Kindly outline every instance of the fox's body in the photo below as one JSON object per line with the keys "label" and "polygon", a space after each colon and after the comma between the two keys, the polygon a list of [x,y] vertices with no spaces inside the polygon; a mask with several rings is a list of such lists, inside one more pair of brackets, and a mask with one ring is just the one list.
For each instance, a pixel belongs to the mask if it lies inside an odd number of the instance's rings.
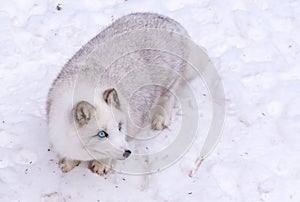
{"label": "fox's body", "polygon": [[[174,85],[178,77],[177,72],[184,74],[186,66],[184,61],[163,51],[155,50],[142,50],[130,53],[123,57],[110,62],[108,68],[103,54],[112,50],[118,50],[118,44],[112,43],[108,51],[100,48],[102,44],[119,36],[124,33],[153,29],[176,33],[188,37],[187,33],[181,25],[172,19],[152,13],[134,13],[121,18],[105,29],[78,51],[66,64],[54,82],[48,96],[47,110],[50,140],[54,148],[65,161],[62,164],[63,170],[68,171],[80,161],[124,159],[128,157],[130,153],[125,140],[125,135],[135,136],[139,127],[143,129],[150,121],[153,129],[161,129],[169,123],[169,110],[173,107],[174,97],[167,93],[168,88]],[[149,119],[148,112],[154,105],[159,105],[167,111],[155,111]],[[109,136],[102,139],[98,137],[99,131],[105,131]],[[102,166],[93,163],[94,171],[101,173]],[[185,47],[175,46],[182,55],[186,54]],[[170,70],[161,67],[171,68],[174,72],[170,74]],[[155,85],[147,85],[158,83],[165,88]],[[134,67],[144,67],[150,68],[139,68],[133,71]],[[145,40],[154,40],[146,38]],[[173,44],[164,44],[168,46]]]}

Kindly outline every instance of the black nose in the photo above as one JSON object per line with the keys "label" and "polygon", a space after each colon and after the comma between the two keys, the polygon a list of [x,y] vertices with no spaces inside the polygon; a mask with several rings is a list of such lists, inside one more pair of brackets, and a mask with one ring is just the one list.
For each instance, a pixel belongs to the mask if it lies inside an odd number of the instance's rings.
{"label": "black nose", "polygon": [[126,158],[128,158],[130,156],[131,152],[130,150],[125,150],[124,154],[123,152],[123,157]]}

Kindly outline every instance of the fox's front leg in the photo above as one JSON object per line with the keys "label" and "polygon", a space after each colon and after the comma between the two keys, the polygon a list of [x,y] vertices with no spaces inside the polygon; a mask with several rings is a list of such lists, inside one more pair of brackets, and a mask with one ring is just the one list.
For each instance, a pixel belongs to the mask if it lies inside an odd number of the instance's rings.
{"label": "fox's front leg", "polygon": [[104,175],[108,173],[111,169],[112,160],[111,159],[108,159],[104,160],[100,160],[102,161],[94,160],[90,161],[89,163],[89,167],[91,171],[100,175]]}
{"label": "fox's front leg", "polygon": [[60,167],[63,172],[68,172],[72,170],[72,169],[80,164],[80,161],[67,159],[68,158],[64,158],[60,160],[59,163]]}

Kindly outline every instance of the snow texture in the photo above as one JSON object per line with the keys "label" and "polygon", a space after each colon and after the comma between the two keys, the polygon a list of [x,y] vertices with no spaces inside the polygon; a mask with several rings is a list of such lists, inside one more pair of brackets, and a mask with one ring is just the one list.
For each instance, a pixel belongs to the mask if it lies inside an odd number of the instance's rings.
{"label": "snow texture", "polygon": [[[251,202],[255,201],[286,202],[300,202],[300,196],[300,111],[299,107],[300,101],[300,1],[296,0],[205,0],[147,1],[129,0],[91,1],[81,0],[77,1],[65,0],[58,1],[42,0],[1,0],[0,5],[0,157],[0,202],[67,201],[113,201],[194,201]],[[57,164],[58,160],[56,155],[49,146],[46,126],[45,111],[46,96],[53,80],[67,61],[76,51],[115,19],[129,13],[143,11],[150,11],[168,16],[180,22],[188,31],[195,42],[206,50],[218,70],[225,88],[227,112],[222,138],[214,151],[202,164],[194,177],[188,176],[201,149],[201,134],[182,159],[163,171],[146,177],[113,173],[104,177],[90,172],[84,163],[77,167],[69,173],[62,173]],[[200,133],[207,133],[210,117],[210,100],[206,89],[195,85],[199,94],[200,112]]]}

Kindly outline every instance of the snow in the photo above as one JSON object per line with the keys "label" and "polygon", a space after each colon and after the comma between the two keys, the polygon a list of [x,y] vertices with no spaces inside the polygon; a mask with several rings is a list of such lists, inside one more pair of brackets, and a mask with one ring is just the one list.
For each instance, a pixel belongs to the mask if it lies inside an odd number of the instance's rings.
{"label": "snow", "polygon": [[[7,1],[1,0],[0,15],[0,185],[0,201],[134,201],[250,201],[291,201],[300,202],[300,146],[300,112],[299,108],[300,98],[299,90],[300,86],[300,2],[296,0],[283,1],[277,0],[237,0],[233,1],[215,0],[161,1],[157,0],[141,1],[136,0],[88,1],[81,0],[76,2],[69,0],[56,1],[44,0],[15,0]],[[202,136],[199,136],[190,149],[179,161],[162,171],[149,176],[141,176],[113,173],[103,177],[90,172],[84,163],[70,172],[65,174],[58,168],[56,155],[49,146],[46,126],[45,111],[46,96],[52,82],[66,61],[83,45],[114,20],[126,14],[138,11],[148,11],[160,13],[176,19],[186,28],[195,42],[206,50],[219,72],[225,89],[227,110],[226,119],[222,137],[216,148],[208,158],[204,160],[195,176],[188,176],[201,149]],[[207,132],[210,117],[209,100],[206,96],[199,97],[201,121],[200,133]],[[207,93],[205,89],[199,88],[200,94]],[[59,3],[62,9],[58,11],[56,8]]]}

